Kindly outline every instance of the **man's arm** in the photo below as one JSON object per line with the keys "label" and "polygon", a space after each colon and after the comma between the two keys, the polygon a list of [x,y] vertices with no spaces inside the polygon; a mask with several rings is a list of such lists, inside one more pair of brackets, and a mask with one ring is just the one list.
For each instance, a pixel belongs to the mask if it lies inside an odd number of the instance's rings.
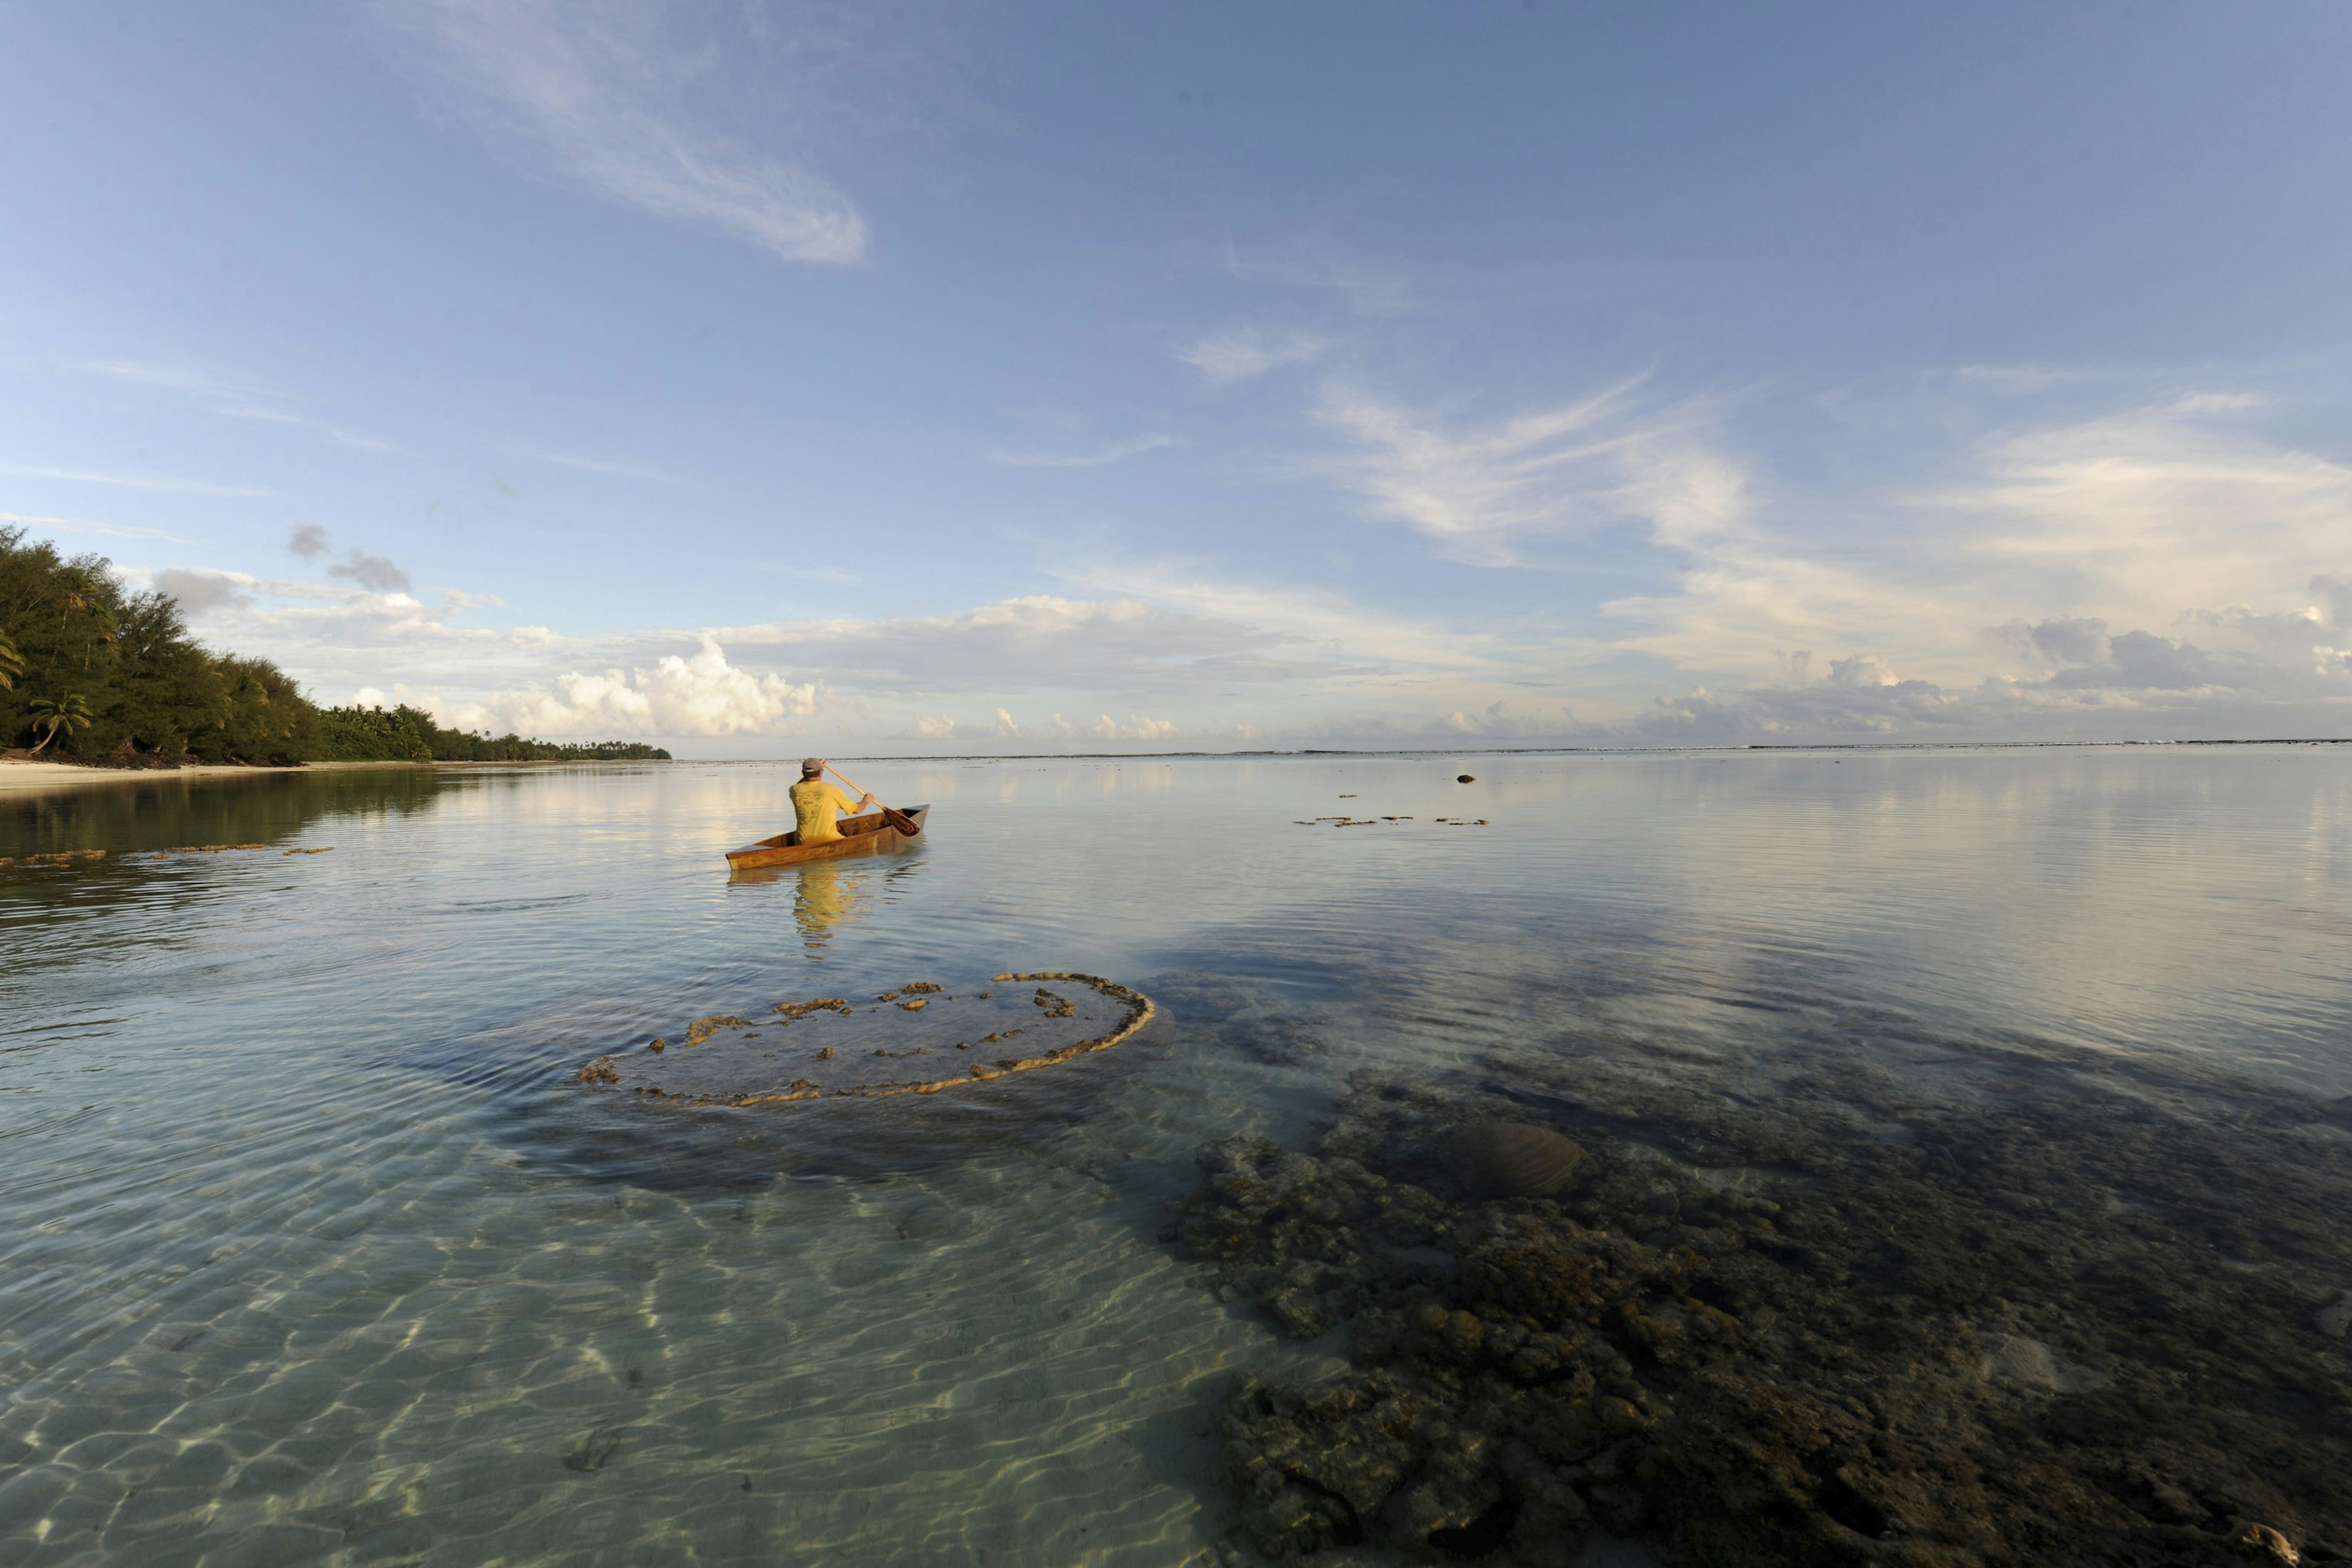
{"label": "man's arm", "polygon": [[859,799],[852,799],[847,793],[837,786],[828,785],[835,803],[840,810],[848,815],[856,815],[866,805],[873,803],[874,798],[869,793]]}

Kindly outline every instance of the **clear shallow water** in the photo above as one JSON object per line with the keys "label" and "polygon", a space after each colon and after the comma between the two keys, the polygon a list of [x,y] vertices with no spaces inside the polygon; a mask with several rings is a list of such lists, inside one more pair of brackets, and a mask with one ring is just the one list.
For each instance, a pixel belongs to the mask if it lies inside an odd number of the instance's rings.
{"label": "clear shallow water", "polygon": [[[911,853],[730,882],[719,852],[776,828],[787,773],[746,764],[167,781],[0,804],[0,854],[263,841],[267,850],[0,871],[0,1163],[9,1199],[0,1263],[0,1560],[30,1562],[513,1561],[1190,1562],[1227,1535],[1208,1414],[1232,1375],[1318,1357],[1211,1296],[1160,1237],[1202,1142],[1243,1131],[1296,1142],[1359,1069],[1435,1072],[1534,1050],[1568,1021],[1649,1047],[1768,1060],[1817,1035],[1880,1038],[1891,1068],[1928,1075],[1952,1043],[2043,1044],[2223,1068],[2326,1098],[2352,1094],[2352,757],[2328,747],[2227,750],[864,764],[858,776],[893,800],[932,802],[932,829]],[[1150,990],[1168,1016],[1135,1042],[1086,1063],[911,1103],[683,1113],[600,1099],[575,1079],[580,1063],[712,1015],[932,980],[961,988],[1006,969],[1091,970]],[[1338,829],[1297,821],[1347,812],[1414,819]]]}

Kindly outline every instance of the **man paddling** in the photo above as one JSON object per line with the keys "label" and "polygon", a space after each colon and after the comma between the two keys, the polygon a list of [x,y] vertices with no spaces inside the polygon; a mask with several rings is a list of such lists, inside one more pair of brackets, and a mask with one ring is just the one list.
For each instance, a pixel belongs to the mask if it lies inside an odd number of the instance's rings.
{"label": "man paddling", "polygon": [[788,790],[795,810],[797,843],[806,845],[841,837],[835,818],[835,810],[853,816],[876,801],[870,793],[854,800],[844,791],[823,779],[828,762],[823,758],[807,758],[802,764],[802,780]]}

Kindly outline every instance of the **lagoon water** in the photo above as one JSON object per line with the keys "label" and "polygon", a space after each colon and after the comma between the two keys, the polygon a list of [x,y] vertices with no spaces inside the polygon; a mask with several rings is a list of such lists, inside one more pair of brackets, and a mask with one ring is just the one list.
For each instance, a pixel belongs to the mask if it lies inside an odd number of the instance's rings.
{"label": "lagoon water", "polygon": [[[1204,1142],[1244,1131],[1298,1143],[1355,1075],[1501,1072],[1568,1028],[1604,1027],[1625,1046],[1764,1063],[1832,1034],[1918,1074],[1975,1048],[2087,1053],[2256,1079],[2326,1101],[2352,1094],[2352,748],[2283,747],[853,763],[889,800],[932,803],[931,830],[908,852],[730,880],[720,852],[782,826],[787,770],[760,763],[359,773],[130,783],[0,804],[0,856],[105,848],[106,858],[0,869],[0,1563],[1213,1563],[1236,1518],[1215,1474],[1214,1407],[1234,1376],[1315,1362],[1337,1347],[1280,1341],[1163,1238]],[[1118,1050],[973,1089],[865,1104],[679,1110],[583,1086],[579,1066],[720,1014],[1030,970],[1083,970],[1141,987],[1163,1016]],[[166,858],[139,852],[219,843],[266,847]]]}

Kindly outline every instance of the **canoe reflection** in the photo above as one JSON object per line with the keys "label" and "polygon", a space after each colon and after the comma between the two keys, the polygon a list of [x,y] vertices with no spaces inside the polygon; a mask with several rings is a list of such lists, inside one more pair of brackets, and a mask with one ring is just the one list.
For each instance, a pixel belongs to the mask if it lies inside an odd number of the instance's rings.
{"label": "canoe reflection", "polygon": [[867,919],[890,885],[915,873],[921,862],[918,858],[894,856],[883,860],[861,858],[814,862],[801,865],[731,870],[728,881],[732,888],[776,884],[790,889],[794,920],[809,955],[822,958],[836,934]]}

